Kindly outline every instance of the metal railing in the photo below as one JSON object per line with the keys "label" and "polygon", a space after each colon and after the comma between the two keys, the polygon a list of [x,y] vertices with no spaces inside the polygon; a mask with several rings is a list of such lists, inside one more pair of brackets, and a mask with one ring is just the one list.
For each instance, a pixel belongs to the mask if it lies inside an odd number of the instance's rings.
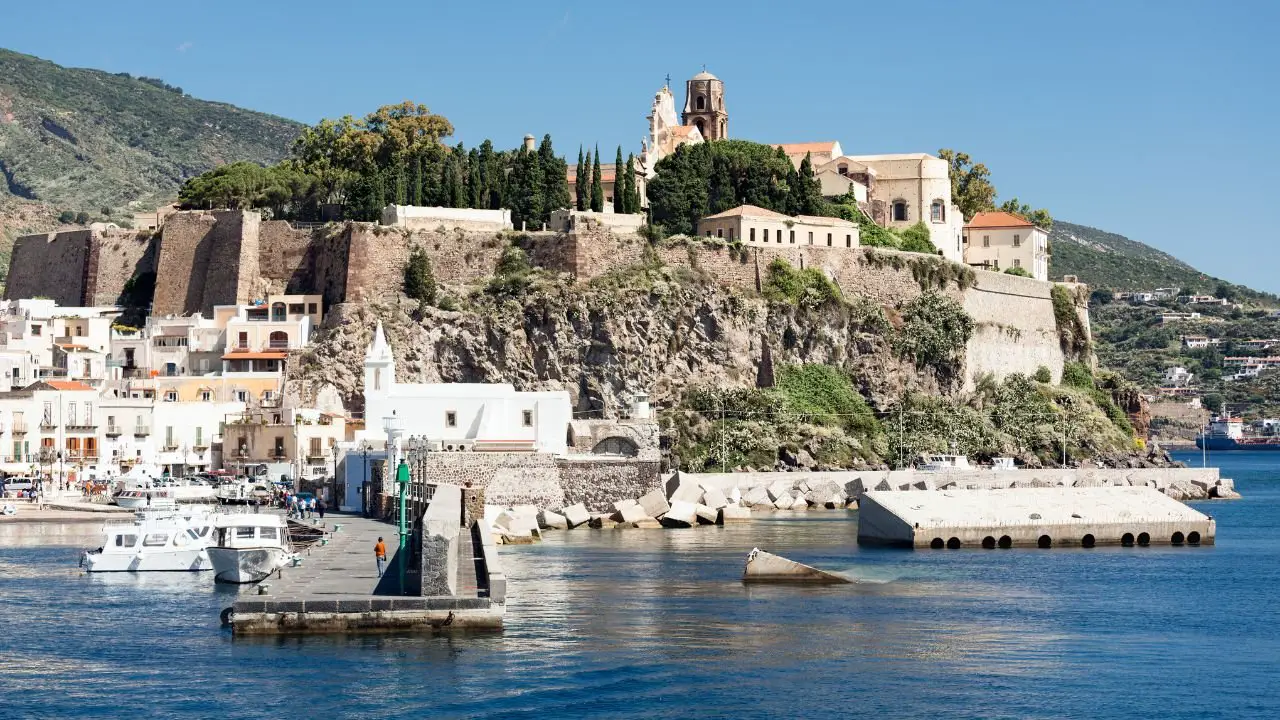
{"label": "metal railing", "polygon": [[121,427],[113,424],[109,424],[106,428],[106,435],[111,436],[118,436],[123,434]]}
{"label": "metal railing", "polygon": [[150,435],[150,430],[149,426],[142,425],[138,425],[134,427],[133,433],[135,437],[138,437]]}

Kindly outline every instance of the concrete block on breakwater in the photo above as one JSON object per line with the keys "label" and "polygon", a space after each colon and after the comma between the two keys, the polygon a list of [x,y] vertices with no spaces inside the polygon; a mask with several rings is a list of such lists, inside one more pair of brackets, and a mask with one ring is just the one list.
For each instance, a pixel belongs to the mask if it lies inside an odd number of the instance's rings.
{"label": "concrete block on breakwater", "polygon": [[864,495],[859,509],[858,543],[939,549],[1078,546],[1115,545],[1187,545],[1213,544],[1216,530],[1214,519],[1150,487],[1104,487],[1090,488],[1057,487],[1008,490],[948,490],[929,493],[906,491],[873,491]]}

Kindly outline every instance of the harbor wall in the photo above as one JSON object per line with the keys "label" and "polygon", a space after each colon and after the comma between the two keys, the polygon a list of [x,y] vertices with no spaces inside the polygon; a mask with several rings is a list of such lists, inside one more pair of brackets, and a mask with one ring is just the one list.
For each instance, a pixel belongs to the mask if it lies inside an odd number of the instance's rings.
{"label": "harbor wall", "polygon": [[461,488],[455,485],[443,484],[436,486],[434,494],[422,518],[421,539],[421,596],[451,596],[456,594],[459,556],[459,542],[470,542],[470,536],[462,534],[462,516],[463,512]]}

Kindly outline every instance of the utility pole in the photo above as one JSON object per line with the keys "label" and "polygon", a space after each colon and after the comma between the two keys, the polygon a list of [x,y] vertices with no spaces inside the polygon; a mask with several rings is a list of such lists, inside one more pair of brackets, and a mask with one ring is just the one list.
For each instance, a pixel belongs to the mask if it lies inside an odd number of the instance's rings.
{"label": "utility pole", "polygon": [[720,427],[721,447],[722,473],[726,473],[726,466],[727,460],[725,434],[725,429],[724,425],[725,421],[724,410],[724,398],[720,395],[718,398],[720,410]]}

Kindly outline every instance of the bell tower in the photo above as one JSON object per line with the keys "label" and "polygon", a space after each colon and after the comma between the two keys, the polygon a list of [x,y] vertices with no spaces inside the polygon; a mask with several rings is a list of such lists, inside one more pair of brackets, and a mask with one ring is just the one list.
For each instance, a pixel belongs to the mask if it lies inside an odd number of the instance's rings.
{"label": "bell tower", "polygon": [[682,124],[697,126],[705,141],[728,138],[727,127],[728,114],[724,102],[724,86],[722,81],[708,72],[705,69],[686,82],[686,101],[682,115]]}

